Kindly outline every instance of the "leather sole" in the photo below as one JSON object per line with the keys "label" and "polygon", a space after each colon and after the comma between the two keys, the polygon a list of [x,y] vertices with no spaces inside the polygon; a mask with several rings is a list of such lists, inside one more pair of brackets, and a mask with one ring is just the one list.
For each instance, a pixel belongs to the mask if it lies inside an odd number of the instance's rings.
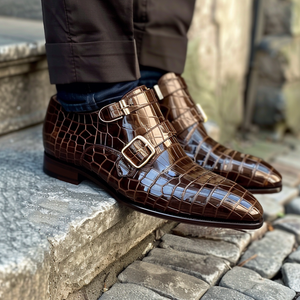
{"label": "leather sole", "polygon": [[243,187],[253,194],[267,194],[278,193],[282,191],[282,184],[281,186],[270,188],[249,188]]}
{"label": "leather sole", "polygon": [[178,215],[174,215],[160,211],[156,211],[150,208],[145,207],[135,203],[121,194],[111,187],[104,181],[97,177],[96,174],[81,168],[59,160],[52,156],[44,152],[44,162],[43,169],[46,174],[50,176],[66,182],[71,183],[76,185],[80,184],[83,180],[88,179],[94,182],[119,202],[137,211],[156,217],[178,222],[187,223],[196,225],[237,229],[255,229],[260,228],[263,224],[263,219],[257,222],[239,222],[205,218],[195,218],[188,216]]}

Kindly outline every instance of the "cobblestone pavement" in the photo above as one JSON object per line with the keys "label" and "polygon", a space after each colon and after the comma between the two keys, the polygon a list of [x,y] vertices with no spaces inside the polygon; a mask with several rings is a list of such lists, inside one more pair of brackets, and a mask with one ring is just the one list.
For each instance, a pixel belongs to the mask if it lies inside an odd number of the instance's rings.
{"label": "cobblestone pavement", "polygon": [[[240,231],[181,224],[174,228],[172,232],[163,236],[158,247],[153,249],[140,261],[136,261],[127,267],[118,277],[118,282],[101,296],[98,300],[113,300],[122,299],[139,300],[148,299],[227,300],[300,300],[300,243],[300,198],[299,194],[300,180],[300,142],[295,141],[287,147],[279,147],[266,152],[266,145],[262,143],[262,150],[281,172],[284,180],[284,186],[281,193],[266,195],[257,195],[265,210],[265,223],[263,227],[254,231]],[[261,154],[256,147],[257,155]]]}

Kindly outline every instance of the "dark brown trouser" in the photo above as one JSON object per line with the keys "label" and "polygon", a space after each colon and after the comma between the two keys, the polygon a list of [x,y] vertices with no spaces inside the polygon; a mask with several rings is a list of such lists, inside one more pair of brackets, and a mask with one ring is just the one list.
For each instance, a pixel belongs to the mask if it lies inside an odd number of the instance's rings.
{"label": "dark brown trouser", "polygon": [[195,0],[51,0],[42,0],[46,41],[46,48],[49,66],[51,84],[65,84],[75,82],[118,82],[135,80],[140,77],[139,65],[159,68],[171,72],[182,73],[185,63],[187,44],[187,39],[186,35],[191,22],[194,8]]}

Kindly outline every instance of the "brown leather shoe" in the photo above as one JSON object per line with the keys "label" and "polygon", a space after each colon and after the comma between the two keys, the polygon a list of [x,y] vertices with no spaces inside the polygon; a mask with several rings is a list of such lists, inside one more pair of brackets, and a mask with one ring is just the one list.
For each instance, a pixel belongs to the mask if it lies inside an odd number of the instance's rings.
{"label": "brown leather shoe", "polygon": [[262,207],[252,194],[237,184],[202,168],[192,161],[185,153],[174,136],[174,129],[161,113],[155,92],[143,86],[135,89],[123,97],[121,101],[104,107],[99,111],[88,113],[69,113],[65,112],[55,97],[51,98],[44,125],[44,144],[45,148],[44,171],[51,176],[71,183],[78,184],[86,178],[91,180],[106,190],[117,200],[138,211],[162,218],[189,223],[210,226],[251,229],[260,227],[262,223]]}
{"label": "brown leather shoe", "polygon": [[253,193],[273,193],[280,192],[282,188],[282,179],[280,173],[267,163],[260,158],[229,149],[218,143],[208,136],[203,125],[204,119],[204,114],[198,108],[193,101],[187,89],[187,86],[183,78],[172,73],[168,73],[161,78],[158,85],[162,94],[163,99],[160,103],[161,110],[165,117],[171,122],[177,133],[177,138],[187,154],[190,157],[201,166],[227,178],[239,184]]}

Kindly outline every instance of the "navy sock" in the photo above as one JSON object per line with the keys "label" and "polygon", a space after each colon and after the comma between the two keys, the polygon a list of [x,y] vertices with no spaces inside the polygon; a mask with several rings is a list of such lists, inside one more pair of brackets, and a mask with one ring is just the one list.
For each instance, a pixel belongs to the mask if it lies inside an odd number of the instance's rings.
{"label": "navy sock", "polygon": [[139,85],[144,85],[148,87],[149,88],[153,88],[153,86],[157,84],[159,80],[163,75],[167,73],[168,72],[157,68],[142,66],[140,66],[140,69],[141,77],[139,81]]}
{"label": "navy sock", "polygon": [[115,83],[74,83],[56,86],[57,90],[57,96],[58,100],[66,111],[71,112],[85,112],[98,110],[104,106],[111,103],[121,100],[124,95],[129,92],[133,89],[138,86],[139,82],[138,80],[134,81]]}
{"label": "navy sock", "polygon": [[140,66],[141,76],[140,80],[126,82],[114,83],[75,83],[60,85],[56,85],[57,91],[57,96],[58,100],[66,111],[71,112],[85,112],[98,110],[104,106],[114,102],[120,101],[124,95],[139,85],[145,85],[146,87],[153,88],[157,83],[161,76],[167,73],[166,71],[159,69],[150,67]]}

